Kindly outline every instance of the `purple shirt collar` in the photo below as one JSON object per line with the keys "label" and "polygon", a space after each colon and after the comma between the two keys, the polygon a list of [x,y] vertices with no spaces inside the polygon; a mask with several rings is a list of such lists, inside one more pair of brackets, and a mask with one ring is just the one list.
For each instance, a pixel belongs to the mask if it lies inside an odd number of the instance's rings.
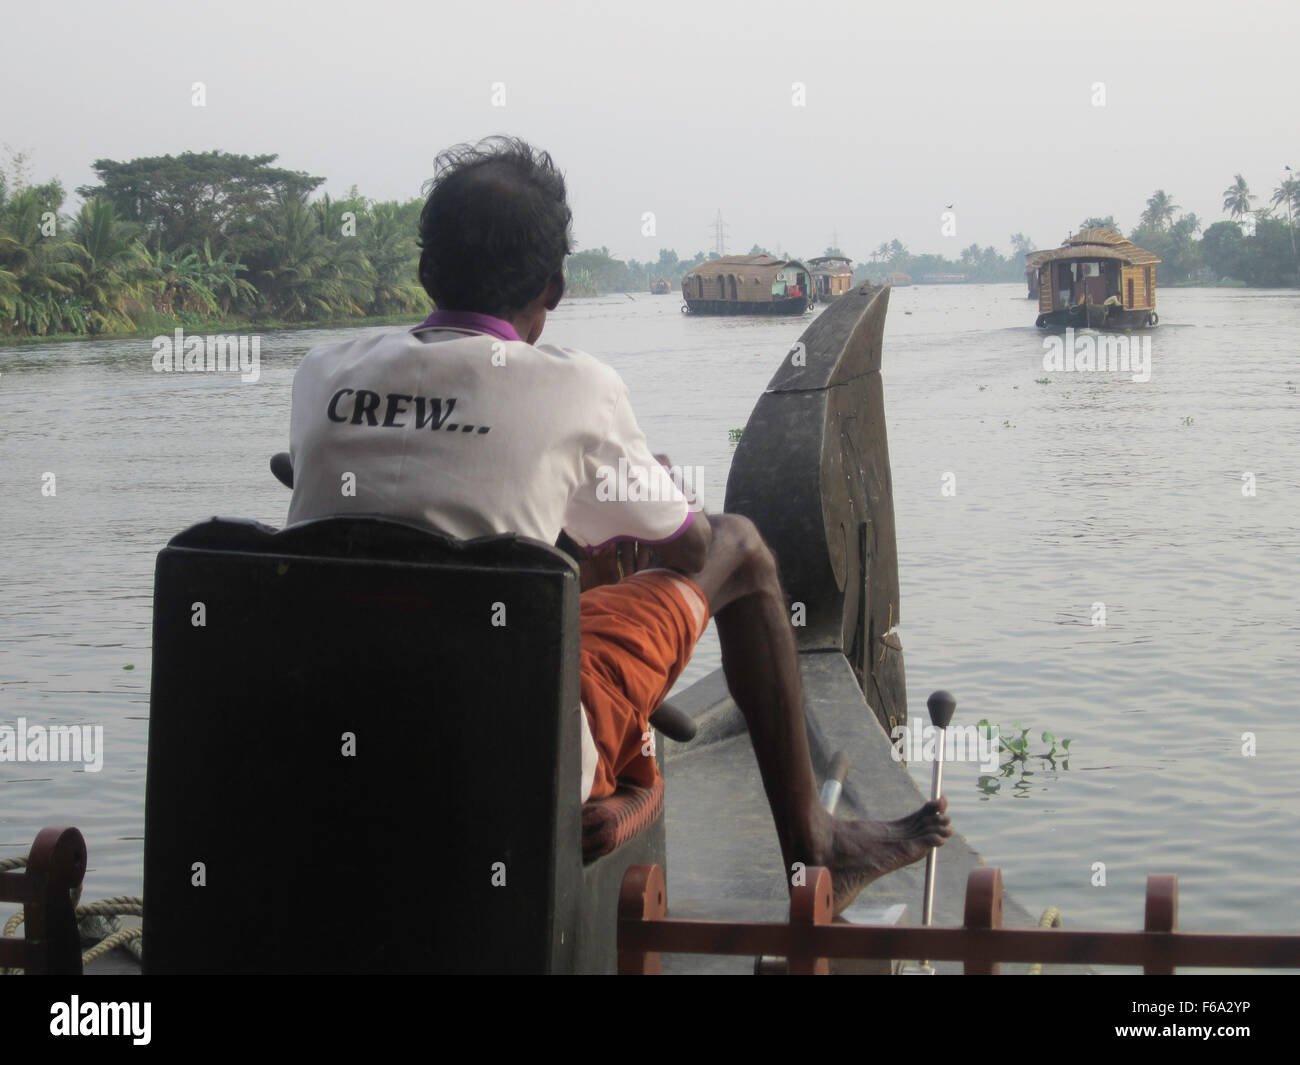
{"label": "purple shirt collar", "polygon": [[412,333],[431,328],[446,328],[464,330],[488,334],[510,342],[523,340],[510,322],[480,313],[445,310],[435,310],[422,323],[411,330]]}

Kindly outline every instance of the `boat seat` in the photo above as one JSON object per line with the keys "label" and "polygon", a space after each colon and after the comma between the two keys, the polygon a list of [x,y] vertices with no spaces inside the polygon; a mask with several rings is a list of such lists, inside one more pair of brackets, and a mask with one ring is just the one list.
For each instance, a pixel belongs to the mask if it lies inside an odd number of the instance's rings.
{"label": "boat seat", "polygon": [[649,788],[620,783],[613,796],[586,802],[581,809],[583,862],[590,863],[618,849],[651,827],[663,815],[665,796],[665,784],[661,777]]}
{"label": "boat seat", "polygon": [[145,972],[614,972],[616,908],[626,867],[664,862],[663,789],[622,789],[609,799],[580,802],[579,580],[573,560],[553,546],[510,534],[463,541],[379,517],[339,517],[276,530],[250,521],[213,519],[178,534],[159,555],[156,570],[145,836]]}

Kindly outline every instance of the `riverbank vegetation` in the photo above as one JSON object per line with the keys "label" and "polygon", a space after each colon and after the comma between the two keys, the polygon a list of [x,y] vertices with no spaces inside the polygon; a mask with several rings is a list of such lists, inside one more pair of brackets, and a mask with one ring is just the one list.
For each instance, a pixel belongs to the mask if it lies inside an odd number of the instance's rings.
{"label": "riverbank vegetation", "polygon": [[[74,214],[59,180],[33,183],[23,155],[12,153],[0,173],[0,337],[122,335],[223,326],[319,324],[422,317],[431,306],[417,279],[419,197],[405,202],[368,200],[353,187],[343,199],[315,195],[325,178],[276,167],[276,155],[246,156],[214,151],[94,163],[98,184],[76,188],[81,201]],[[1262,206],[1239,174],[1224,193],[1225,220],[1204,228],[1195,214],[1185,214],[1162,189],[1152,196],[1129,237],[1161,257],[1164,283],[1236,281],[1261,286],[1298,284],[1293,223],[1300,210],[1300,182],[1288,178]],[[880,281],[901,272],[919,283],[934,278],[997,283],[1024,279],[1024,254],[1036,248],[1024,234],[1014,234],[1009,255],[971,244],[953,260],[937,254],[912,254],[898,239],[880,244],[858,267],[856,278]],[[717,256],[700,252],[685,260],[665,248],[654,261],[621,260],[606,247],[577,251],[566,263],[568,292],[572,297],[648,290],[653,279],[666,278],[676,292],[683,274]],[[1113,217],[1086,219],[1081,225],[1117,227]],[[768,252],[756,243],[749,254]]]}
{"label": "riverbank vegetation", "polygon": [[0,175],[0,334],[27,336],[120,334],[222,322],[302,322],[426,314],[430,304],[416,277],[416,232],[421,201],[375,203],[352,191],[342,200],[308,197],[325,179],[273,167],[275,156],[249,157],[210,152],[93,164],[101,183],[75,190],[84,200],[75,214],[65,213],[66,193],[59,181],[31,184],[20,155]]}

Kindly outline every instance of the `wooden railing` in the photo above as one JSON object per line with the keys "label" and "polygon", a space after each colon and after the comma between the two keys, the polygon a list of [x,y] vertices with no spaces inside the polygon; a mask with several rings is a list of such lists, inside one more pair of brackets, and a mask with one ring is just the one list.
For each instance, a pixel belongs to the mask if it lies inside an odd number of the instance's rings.
{"label": "wooden railing", "polygon": [[20,903],[24,910],[24,937],[0,937],[0,967],[20,968],[29,975],[50,974],[82,974],[82,961],[73,895],[80,888],[86,869],[86,847],[80,832],[74,828],[45,828],[38,834],[24,868],[0,871],[0,902]]}
{"label": "wooden railing", "polygon": [[620,898],[618,935],[619,973],[650,974],[662,972],[660,953],[681,953],[785,957],[791,974],[827,974],[830,958],[960,960],[966,974],[997,974],[1001,962],[1138,966],[1147,974],[1172,974],[1178,966],[1217,968],[1300,968],[1300,934],[1256,935],[1186,933],[1177,931],[1177,878],[1173,875],[1148,876],[1144,931],[1116,932],[1002,928],[1002,883],[999,869],[981,866],[968,877],[963,928],[906,928],[832,923],[831,873],[823,867],[808,868],[806,885],[793,888],[788,923],[751,923],[668,919],[666,915],[666,887],[659,866],[631,866],[625,875]]}

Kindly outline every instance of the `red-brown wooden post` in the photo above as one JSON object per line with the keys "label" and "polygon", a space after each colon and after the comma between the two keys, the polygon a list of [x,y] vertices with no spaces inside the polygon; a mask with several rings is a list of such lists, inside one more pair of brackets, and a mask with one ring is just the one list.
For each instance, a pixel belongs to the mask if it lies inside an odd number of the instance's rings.
{"label": "red-brown wooden post", "polygon": [[662,975],[661,957],[659,952],[627,949],[622,946],[621,928],[624,922],[654,922],[663,918],[666,911],[666,889],[664,876],[661,867],[656,865],[629,865],[622,882],[618,907],[620,930],[618,952],[618,974],[623,975]]}
{"label": "red-brown wooden post", "polygon": [[[808,867],[805,884],[793,888],[790,905],[790,923],[793,934],[798,936],[798,929],[830,924],[833,913],[833,891],[830,870],[824,867]],[[790,975],[830,975],[829,959],[816,957],[803,951],[791,952],[788,962]]]}
{"label": "red-brown wooden post", "polygon": [[[1001,929],[1003,915],[1002,882],[999,868],[993,867],[981,867],[972,870],[968,877],[964,914],[964,926],[967,931]],[[997,975],[1000,971],[999,963],[983,953],[972,953],[967,956],[964,965],[964,973],[968,975]]]}
{"label": "red-brown wooden post", "polygon": [[[1176,874],[1150,874],[1147,879],[1144,930],[1148,933],[1174,933],[1177,928],[1178,889]],[[1144,975],[1173,975],[1176,967],[1167,962],[1149,963],[1144,968]],[[1145,939],[1150,950],[1163,953],[1169,941],[1161,937],[1150,935]]]}

